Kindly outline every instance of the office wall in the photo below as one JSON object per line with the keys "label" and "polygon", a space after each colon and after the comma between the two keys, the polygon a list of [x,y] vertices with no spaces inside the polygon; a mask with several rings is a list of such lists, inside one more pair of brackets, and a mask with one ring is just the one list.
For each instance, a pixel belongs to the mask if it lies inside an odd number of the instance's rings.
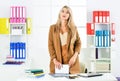
{"label": "office wall", "polygon": [[112,55],[111,54],[112,62],[112,67],[111,65],[112,69],[112,74],[116,76],[120,76],[120,69],[119,71],[120,65],[119,66],[120,58],[120,42],[119,44],[120,38],[120,13],[119,6],[120,8],[119,0],[87,0],[87,16],[88,16],[87,20],[88,22],[91,21],[92,17],[91,19],[91,12],[94,10],[109,10],[110,12],[110,21],[115,23],[116,27],[115,25],[116,29],[116,34],[115,39],[116,37],[115,43],[113,43],[113,46],[111,51]]}

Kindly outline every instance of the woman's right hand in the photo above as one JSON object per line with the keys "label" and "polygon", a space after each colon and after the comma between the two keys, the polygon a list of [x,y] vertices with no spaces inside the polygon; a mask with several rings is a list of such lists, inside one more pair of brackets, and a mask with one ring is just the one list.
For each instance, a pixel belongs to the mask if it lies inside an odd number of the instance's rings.
{"label": "woman's right hand", "polygon": [[60,62],[58,62],[54,57],[53,61],[55,65],[55,68],[61,69],[62,65]]}

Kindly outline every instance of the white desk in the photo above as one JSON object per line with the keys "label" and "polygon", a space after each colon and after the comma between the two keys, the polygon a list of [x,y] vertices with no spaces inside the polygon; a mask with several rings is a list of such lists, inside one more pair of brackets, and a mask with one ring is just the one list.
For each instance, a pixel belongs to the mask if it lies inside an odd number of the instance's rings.
{"label": "white desk", "polygon": [[22,77],[17,80],[18,81],[117,81],[117,79],[109,73],[105,73],[107,74],[103,74],[103,76],[92,77],[88,78],[81,77],[73,79],[69,79],[64,77],[56,78],[53,77],[47,74],[43,77],[39,78],[32,78]]}

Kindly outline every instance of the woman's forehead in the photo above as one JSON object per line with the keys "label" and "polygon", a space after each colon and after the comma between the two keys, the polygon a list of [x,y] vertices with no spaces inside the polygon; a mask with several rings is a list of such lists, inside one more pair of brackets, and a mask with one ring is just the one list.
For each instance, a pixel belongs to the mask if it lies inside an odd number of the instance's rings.
{"label": "woman's forehead", "polygon": [[70,11],[66,8],[62,8],[62,10],[69,12]]}

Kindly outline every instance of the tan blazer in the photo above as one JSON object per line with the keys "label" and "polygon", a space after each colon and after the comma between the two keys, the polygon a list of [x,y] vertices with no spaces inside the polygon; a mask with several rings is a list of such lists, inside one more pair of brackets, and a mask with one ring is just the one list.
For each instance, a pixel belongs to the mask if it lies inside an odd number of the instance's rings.
{"label": "tan blazer", "polygon": [[[60,62],[62,63],[61,55],[61,51],[60,36],[60,31],[58,30],[56,25],[51,25],[49,31],[48,43],[48,47],[50,55],[50,73],[55,73],[55,66],[53,62],[54,57],[55,58]],[[76,52],[80,53],[81,43],[81,41],[77,30],[76,35],[76,39],[72,44],[71,42],[72,34],[69,28],[68,33],[67,42],[68,54],[69,54],[68,58],[70,61],[70,59],[74,54]],[[71,67],[70,68],[70,73],[72,74],[76,73],[80,73],[80,67],[79,58],[77,57],[75,64]]]}

